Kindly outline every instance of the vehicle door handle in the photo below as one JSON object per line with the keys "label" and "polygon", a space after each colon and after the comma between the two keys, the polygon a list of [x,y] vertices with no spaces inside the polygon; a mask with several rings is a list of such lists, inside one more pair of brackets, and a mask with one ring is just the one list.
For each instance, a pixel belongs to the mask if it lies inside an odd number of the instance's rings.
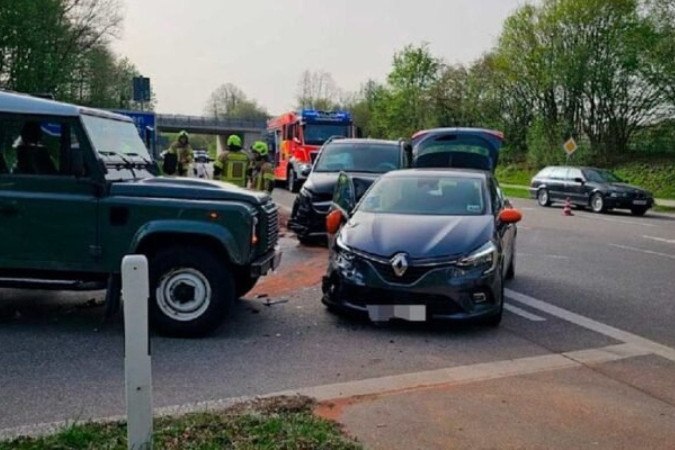
{"label": "vehicle door handle", "polygon": [[13,214],[17,212],[18,212],[18,202],[16,201],[0,201],[0,213],[7,214]]}

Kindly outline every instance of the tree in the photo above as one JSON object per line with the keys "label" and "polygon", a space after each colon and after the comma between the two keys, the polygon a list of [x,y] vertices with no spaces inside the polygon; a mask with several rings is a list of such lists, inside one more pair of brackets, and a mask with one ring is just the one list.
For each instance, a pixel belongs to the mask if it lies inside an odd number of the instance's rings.
{"label": "tree", "polygon": [[230,83],[226,83],[217,88],[210,96],[205,106],[205,111],[206,115],[217,118],[222,117],[229,117],[247,119],[266,119],[268,115],[267,111],[263,108],[259,106],[255,100],[249,100],[242,90],[236,86]]}
{"label": "tree", "polygon": [[[545,139],[535,139],[539,144],[547,142],[548,151],[560,153],[560,146],[565,139],[571,136],[588,139],[592,152],[604,161],[612,154],[626,151],[629,142],[639,128],[667,115],[664,92],[664,83],[653,73],[656,66],[653,49],[664,43],[664,34],[658,31],[648,16],[642,14],[637,0],[544,0],[541,6],[525,6],[506,21],[497,51],[500,69],[506,78],[531,104],[538,123],[537,132],[546,133]],[[656,73],[663,74],[663,70],[657,68]]]}
{"label": "tree", "polygon": [[296,98],[299,108],[311,108],[321,110],[330,110],[336,108],[340,102],[341,91],[337,86],[331,74],[323,71],[317,71],[313,72],[306,69],[302,74],[298,83],[298,89]]}
{"label": "tree", "polygon": [[48,92],[59,96],[62,88],[70,82],[78,59],[85,53],[97,46],[107,44],[107,40],[115,35],[121,22],[118,0],[30,0],[14,1],[4,0],[0,10],[0,85],[10,89],[25,92]]}

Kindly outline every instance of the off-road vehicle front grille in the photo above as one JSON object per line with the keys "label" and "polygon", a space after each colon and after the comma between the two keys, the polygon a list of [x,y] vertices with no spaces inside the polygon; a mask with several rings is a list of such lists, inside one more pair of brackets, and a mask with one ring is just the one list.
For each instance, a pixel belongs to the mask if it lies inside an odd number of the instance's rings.
{"label": "off-road vehicle front grille", "polygon": [[270,201],[263,206],[264,218],[261,233],[265,235],[265,251],[269,251],[275,247],[278,241],[279,235],[279,229],[278,206],[272,201]]}

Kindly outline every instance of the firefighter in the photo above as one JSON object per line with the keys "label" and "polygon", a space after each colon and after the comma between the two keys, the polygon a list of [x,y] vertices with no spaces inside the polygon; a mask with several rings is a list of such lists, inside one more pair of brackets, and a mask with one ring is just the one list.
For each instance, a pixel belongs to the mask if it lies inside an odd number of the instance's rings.
{"label": "firefighter", "polygon": [[182,177],[186,177],[190,166],[194,160],[194,153],[189,141],[189,134],[185,131],[181,131],[176,142],[172,143],[165,157],[164,172],[170,175],[176,174]]}
{"label": "firefighter", "polygon": [[269,160],[269,152],[267,144],[261,141],[256,141],[252,147],[254,158],[251,180],[253,190],[264,191],[271,193],[274,187],[275,179],[273,166]]}
{"label": "firefighter", "polygon": [[227,141],[227,146],[228,150],[221,153],[214,164],[214,179],[230,183],[243,188],[247,187],[248,174],[251,163],[250,159],[246,153],[242,149],[242,142],[240,137],[236,135],[230,135]]}

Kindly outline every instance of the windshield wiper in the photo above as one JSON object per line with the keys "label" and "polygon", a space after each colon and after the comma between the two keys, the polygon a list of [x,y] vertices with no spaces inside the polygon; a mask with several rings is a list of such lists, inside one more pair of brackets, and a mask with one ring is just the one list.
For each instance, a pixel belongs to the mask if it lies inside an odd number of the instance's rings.
{"label": "windshield wiper", "polygon": [[113,151],[99,151],[98,153],[104,156],[115,156],[121,159],[125,165],[124,167],[132,172],[132,176],[136,179],[136,175],[134,169],[135,167],[135,163],[126,158],[126,155],[122,153]]}

